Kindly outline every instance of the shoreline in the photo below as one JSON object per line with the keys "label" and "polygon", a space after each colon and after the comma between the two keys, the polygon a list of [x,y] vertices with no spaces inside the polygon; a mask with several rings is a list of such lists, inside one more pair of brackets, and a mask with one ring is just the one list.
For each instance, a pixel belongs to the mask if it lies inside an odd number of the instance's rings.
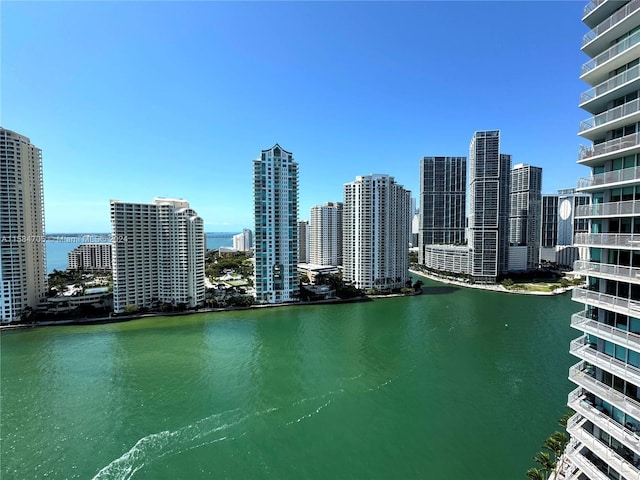
{"label": "shoreline", "polygon": [[[383,295],[369,295],[348,299],[332,299],[309,302],[293,302],[277,304],[260,304],[238,307],[210,308],[203,308],[195,311],[191,310],[179,312],[150,312],[138,314],[90,318],[53,320],[30,323],[10,324],[0,325],[0,331],[33,328],[62,326],[95,325],[126,322],[140,319],[156,317],[167,317],[211,313],[229,312],[256,309],[318,305],[324,305],[354,303],[373,301],[380,299],[417,296],[422,292],[410,294],[394,293]],[[412,269],[408,269],[410,273],[440,283],[474,289],[513,294],[526,295],[553,296],[562,294],[575,287],[558,288],[551,292],[537,292],[522,290],[509,290],[501,285],[471,284],[465,282],[441,277]]]}
{"label": "shoreline", "polygon": [[485,284],[472,284],[461,281],[444,278],[434,275],[412,269],[409,269],[409,272],[422,277],[441,283],[459,286],[474,289],[484,290],[510,294],[547,296],[554,296],[563,294],[576,287],[572,286],[564,288],[557,288],[552,291],[547,292],[520,290],[510,290],[498,284],[489,285]]}

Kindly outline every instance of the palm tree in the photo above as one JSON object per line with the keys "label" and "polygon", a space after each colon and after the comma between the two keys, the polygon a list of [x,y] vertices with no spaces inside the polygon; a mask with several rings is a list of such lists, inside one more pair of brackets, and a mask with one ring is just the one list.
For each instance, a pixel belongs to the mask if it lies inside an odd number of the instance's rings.
{"label": "palm tree", "polygon": [[557,438],[551,437],[547,438],[544,442],[542,446],[547,450],[555,455],[556,459],[561,455],[564,448],[561,444]]}
{"label": "palm tree", "polygon": [[557,431],[552,434],[551,438],[558,442],[561,448],[560,449],[560,453],[561,455],[565,448],[569,441],[569,439],[568,435],[564,432]]}
{"label": "palm tree", "polygon": [[530,468],[526,473],[527,478],[531,480],[546,480],[546,477],[542,471],[536,468]]}
{"label": "palm tree", "polygon": [[550,454],[546,452],[540,452],[533,457],[534,461],[542,467],[542,471],[547,474],[554,470],[555,466],[555,462],[551,458]]}

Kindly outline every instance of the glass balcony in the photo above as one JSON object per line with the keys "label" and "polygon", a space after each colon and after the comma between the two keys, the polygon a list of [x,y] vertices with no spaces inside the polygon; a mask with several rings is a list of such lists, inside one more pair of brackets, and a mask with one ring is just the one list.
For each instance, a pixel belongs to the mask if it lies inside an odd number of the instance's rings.
{"label": "glass balcony", "polygon": [[587,398],[582,387],[578,387],[569,394],[568,399],[568,406],[619,441],[640,456],[640,437],[636,432],[620,424],[614,420],[605,413],[601,411]]}
{"label": "glass balcony", "polygon": [[640,74],[640,65],[637,65],[624,71],[586,91],[581,94],[580,101],[581,105],[603,95],[622,85],[637,79]]}
{"label": "glass balcony", "polygon": [[565,454],[572,464],[576,466],[592,480],[612,480],[606,475],[580,452],[585,448],[582,443],[573,437],[565,451]]}
{"label": "glass balcony", "polygon": [[570,418],[567,424],[567,432],[579,441],[601,459],[622,475],[625,478],[640,478],[640,470],[634,465],[621,456],[610,447],[594,436],[590,432],[585,429],[585,424],[589,421],[579,413]]}
{"label": "glass balcony", "polygon": [[604,278],[616,279],[629,282],[630,283],[640,283],[640,268],[586,261],[584,260],[579,260],[575,262],[574,261],[573,270],[578,273],[585,276],[589,275]]}
{"label": "glass balcony", "polygon": [[583,12],[583,17],[587,15],[597,8],[600,4],[605,3],[603,2],[607,0],[592,0],[584,7]]}
{"label": "glass balcony", "polygon": [[575,313],[571,318],[571,326],[583,332],[594,335],[598,337],[636,351],[640,353],[640,335],[635,333],[613,327],[590,318],[583,312]]}
{"label": "glass balcony", "polygon": [[615,216],[640,215],[640,200],[630,200],[626,201],[605,203],[585,205],[581,205],[576,208],[575,217],[600,217]]}
{"label": "glass balcony", "polygon": [[613,184],[623,182],[630,182],[640,180],[640,167],[633,167],[606,172],[594,175],[590,177],[583,177],[578,180],[578,191],[595,187]]}
{"label": "glass balcony", "polygon": [[597,246],[605,248],[610,247],[625,249],[636,249],[640,247],[640,234],[603,233],[576,233],[574,239],[574,244],[577,246],[581,245],[588,246]]}
{"label": "glass balcony", "polygon": [[[598,352],[596,348],[586,342],[586,335],[575,340],[570,343],[570,352],[571,354],[596,366],[636,385],[640,384],[640,369],[639,369],[608,355],[603,352]],[[640,413],[640,403],[633,401],[621,393],[616,391],[605,385],[590,377],[586,378],[584,375],[573,378],[570,372],[570,379],[575,383],[597,394],[602,398],[608,400],[627,403],[632,402],[634,410],[630,411],[625,407],[619,407],[637,418]]]}
{"label": "glass balcony", "polygon": [[616,11],[593,29],[585,34],[583,37],[582,45],[583,47],[614,26],[622,21],[634,12],[640,7],[640,0],[633,0],[622,8]]}
{"label": "glass balcony", "polygon": [[576,288],[572,290],[572,300],[601,308],[637,318],[640,314],[640,301],[627,299],[604,293],[592,291],[584,288]]}
{"label": "glass balcony", "polygon": [[583,63],[581,74],[583,75],[603,64],[609,60],[622,53],[630,48],[640,42],[640,31],[634,33],[620,42],[611,47],[584,64]]}
{"label": "glass balcony", "polygon": [[[624,104],[582,121],[579,127],[579,133],[581,133],[622,118],[637,112],[640,111],[640,97]],[[640,30],[637,34],[640,42]]]}

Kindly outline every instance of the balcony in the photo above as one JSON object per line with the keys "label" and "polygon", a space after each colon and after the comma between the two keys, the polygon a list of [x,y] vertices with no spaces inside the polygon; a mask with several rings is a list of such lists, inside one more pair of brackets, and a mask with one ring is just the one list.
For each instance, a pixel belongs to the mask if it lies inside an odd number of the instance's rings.
{"label": "balcony", "polygon": [[[608,355],[603,352],[599,352],[586,342],[586,335],[570,342],[570,353],[577,357],[601,368],[621,378],[638,385],[640,381],[640,369],[639,369]],[[573,378],[570,372],[570,379],[579,385],[596,394],[607,401],[629,403],[634,407],[632,412],[626,407],[618,407],[631,414],[636,418],[640,418],[640,403],[634,401],[630,399],[623,394],[601,383],[589,376],[584,375]]]}
{"label": "balcony", "polygon": [[579,260],[575,262],[574,261],[573,270],[583,276],[594,276],[600,278],[605,278],[624,281],[636,284],[640,284],[640,268],[586,261],[584,260]]}
{"label": "balcony", "polygon": [[605,248],[634,249],[638,249],[640,246],[640,234],[612,233],[577,233],[574,237],[574,246],[591,246]]}
{"label": "balcony", "polygon": [[567,424],[567,432],[573,437],[580,442],[624,477],[630,479],[635,479],[640,478],[640,470],[608,446],[588,432],[584,427],[588,420],[578,414],[570,418]]}
{"label": "balcony", "polygon": [[586,316],[583,311],[572,315],[571,322],[572,327],[585,333],[592,334],[598,337],[636,351],[640,353],[640,335],[635,333],[613,327],[597,321]]}
{"label": "balcony", "polygon": [[640,200],[629,200],[625,201],[585,205],[581,205],[576,208],[575,215],[577,217],[615,217],[640,215]]}
{"label": "balcony", "polygon": [[617,440],[640,456],[640,436],[634,431],[621,425],[596,407],[588,400],[582,388],[579,387],[569,394],[567,405],[578,413],[609,434]]}
{"label": "balcony", "polygon": [[584,445],[573,437],[565,451],[565,454],[572,464],[579,468],[590,480],[610,480],[608,476],[601,471],[588,459],[580,452],[584,447]]}
{"label": "balcony", "polygon": [[578,186],[577,191],[582,192],[596,190],[600,190],[605,186],[611,186],[617,184],[632,184],[640,181],[640,167],[632,167],[623,169],[610,171],[594,175],[590,177],[583,177],[578,180]]}
{"label": "balcony", "polygon": [[592,291],[585,288],[574,288],[572,291],[572,300],[578,302],[602,308],[629,316],[636,317],[640,316],[640,302],[600,292]]}
{"label": "balcony", "polygon": [[637,148],[640,143],[640,132],[636,132],[625,136],[597,144],[590,147],[581,146],[578,156],[578,162],[586,166],[594,166],[602,163],[606,160],[626,153],[633,148]]}
{"label": "balcony", "polygon": [[590,31],[583,36],[582,49],[586,54],[592,56],[617,37],[624,33],[626,21],[640,8],[640,0],[632,0],[623,7],[617,10],[611,15],[607,17]]}
{"label": "balcony", "polygon": [[[640,66],[637,65],[614,76],[582,93],[580,97],[580,107],[593,113],[605,110],[607,106],[607,97],[609,93],[615,91],[620,95],[625,93],[629,93],[634,90],[633,83],[640,75]],[[629,88],[622,88],[626,85]]]}
{"label": "balcony", "polygon": [[[579,126],[579,135],[590,140],[594,140],[601,136],[604,129],[611,130],[623,126],[636,120],[634,117],[640,116],[640,97],[628,102],[582,121]],[[637,37],[640,39],[640,30]]]}
{"label": "balcony", "polygon": [[[633,57],[637,57],[636,49],[632,48],[640,43],[640,32],[635,32],[620,42],[615,44],[589,61],[583,64],[581,72],[581,79],[586,82],[592,85],[600,82],[604,80],[609,72],[626,64],[633,60]],[[604,66],[605,64],[607,68],[598,68]]]}

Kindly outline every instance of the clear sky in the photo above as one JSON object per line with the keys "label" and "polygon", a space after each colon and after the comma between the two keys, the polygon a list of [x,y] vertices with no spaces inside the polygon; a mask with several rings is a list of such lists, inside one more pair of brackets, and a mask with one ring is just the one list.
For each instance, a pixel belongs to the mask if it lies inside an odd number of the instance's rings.
{"label": "clear sky", "polygon": [[432,2],[16,2],[1,1],[1,126],[25,135],[43,151],[46,228],[48,232],[109,232],[109,199],[147,203],[157,196],[185,198],[204,219],[206,231],[236,231],[253,226],[252,160],[276,143],[292,153],[300,166],[300,219],[307,219],[312,205],[342,200],[342,185],[360,175],[387,172],[418,197],[419,160],[423,155],[467,156],[473,131],[501,129],[501,152],[513,155],[513,162],[543,167],[543,192],[572,187],[590,171],[576,164],[581,139],[577,135],[579,122],[590,115],[578,108],[579,95],[589,87],[579,80],[580,67],[588,58],[579,50],[586,28],[580,20],[586,1]]}

